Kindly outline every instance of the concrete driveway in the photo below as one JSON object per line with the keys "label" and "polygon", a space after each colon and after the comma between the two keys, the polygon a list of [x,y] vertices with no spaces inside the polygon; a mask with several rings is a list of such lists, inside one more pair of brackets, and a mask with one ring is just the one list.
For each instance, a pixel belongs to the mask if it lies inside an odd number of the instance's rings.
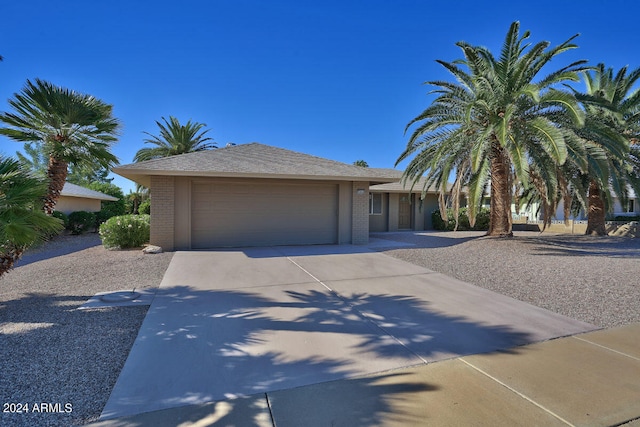
{"label": "concrete driveway", "polygon": [[256,248],[202,252],[176,252],[100,419],[105,419],[280,390],[425,364],[430,362],[514,347],[593,330],[594,326],[559,315],[361,247],[350,246]]}

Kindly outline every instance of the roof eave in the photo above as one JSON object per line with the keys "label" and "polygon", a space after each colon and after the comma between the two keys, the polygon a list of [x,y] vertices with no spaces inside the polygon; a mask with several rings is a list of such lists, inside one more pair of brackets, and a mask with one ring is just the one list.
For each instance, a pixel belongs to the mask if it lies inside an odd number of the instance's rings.
{"label": "roof eave", "polygon": [[88,195],[72,194],[67,194],[61,193],[60,196],[63,197],[69,197],[87,199],[105,201],[117,201],[120,199],[113,197],[109,196],[105,197],[100,197]]}
{"label": "roof eave", "polygon": [[395,177],[335,175],[312,175],[290,174],[270,174],[231,172],[197,171],[178,171],[156,170],[146,170],[127,168],[114,168],[113,172],[137,183],[148,187],[150,186],[151,176],[181,176],[198,177],[221,178],[240,178],[283,179],[306,180],[341,181],[365,181],[373,183],[390,183],[399,181],[399,178]]}

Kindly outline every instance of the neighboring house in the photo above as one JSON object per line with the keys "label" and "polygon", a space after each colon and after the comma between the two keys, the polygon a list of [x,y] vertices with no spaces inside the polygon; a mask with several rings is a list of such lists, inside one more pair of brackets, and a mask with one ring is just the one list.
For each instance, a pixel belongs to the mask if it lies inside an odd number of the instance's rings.
{"label": "neighboring house", "polygon": [[227,247],[310,244],[367,244],[369,232],[369,184],[394,182],[400,178],[400,171],[360,167],[257,143],[251,143],[151,160],[114,168],[114,172],[149,188],[151,200],[151,243],[167,250],[176,250]]}
{"label": "neighboring house", "polygon": [[422,178],[411,190],[411,182],[404,185],[400,182],[372,185],[369,189],[369,221],[370,231],[375,232],[406,230],[420,230],[433,229],[432,218],[432,213],[439,208],[437,191],[429,188],[423,201],[421,195],[425,183]]}
{"label": "neighboring house", "polygon": [[66,182],[61,192],[55,209],[68,215],[69,213],[77,211],[97,212],[101,210],[101,201],[117,201],[117,198],[90,189]]}
{"label": "neighboring house", "polygon": [[638,199],[634,191],[630,189],[629,194],[629,198],[626,205],[622,206],[620,202],[616,199],[614,202],[614,207],[612,216],[636,216],[640,215],[640,206],[638,206]]}
{"label": "neighboring house", "polygon": [[[617,198],[613,198],[613,210],[607,213],[607,218],[611,217],[626,216],[640,216],[640,206],[638,206],[639,201],[633,189],[629,188],[629,197],[626,205],[622,206],[620,202]],[[538,209],[537,203],[534,207],[529,209],[526,213],[529,221],[541,221],[543,217],[542,209]],[[561,221],[564,220],[564,203],[561,201],[557,208],[553,219]],[[587,220],[587,214],[582,210],[576,215],[572,215],[566,219],[581,220]]]}

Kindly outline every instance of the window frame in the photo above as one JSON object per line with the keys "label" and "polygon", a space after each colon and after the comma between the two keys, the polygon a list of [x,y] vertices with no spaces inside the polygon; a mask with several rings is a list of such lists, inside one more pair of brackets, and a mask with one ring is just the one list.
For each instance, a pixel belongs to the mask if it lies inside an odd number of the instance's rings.
{"label": "window frame", "polygon": [[628,199],[628,203],[627,204],[625,213],[635,213],[635,199]]}
{"label": "window frame", "polygon": [[[383,213],[383,200],[382,193],[376,193],[370,192],[369,195],[369,215],[382,215]],[[379,212],[375,212],[374,210],[375,204],[375,196],[379,196]]]}

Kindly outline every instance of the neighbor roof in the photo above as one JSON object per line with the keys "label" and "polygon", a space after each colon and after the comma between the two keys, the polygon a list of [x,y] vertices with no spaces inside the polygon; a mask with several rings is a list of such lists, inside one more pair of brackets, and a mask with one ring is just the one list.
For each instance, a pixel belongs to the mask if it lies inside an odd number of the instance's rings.
{"label": "neighbor roof", "polygon": [[119,200],[118,198],[96,191],[80,186],[67,182],[65,182],[64,186],[60,194],[62,196],[93,199],[108,201],[115,201]]}
{"label": "neighbor roof", "polygon": [[258,143],[251,143],[155,159],[114,168],[113,172],[146,186],[150,186],[150,177],[155,175],[176,176],[237,177],[252,178],[282,178],[320,180],[366,181],[382,183],[398,181],[402,172],[392,169],[365,168]]}

